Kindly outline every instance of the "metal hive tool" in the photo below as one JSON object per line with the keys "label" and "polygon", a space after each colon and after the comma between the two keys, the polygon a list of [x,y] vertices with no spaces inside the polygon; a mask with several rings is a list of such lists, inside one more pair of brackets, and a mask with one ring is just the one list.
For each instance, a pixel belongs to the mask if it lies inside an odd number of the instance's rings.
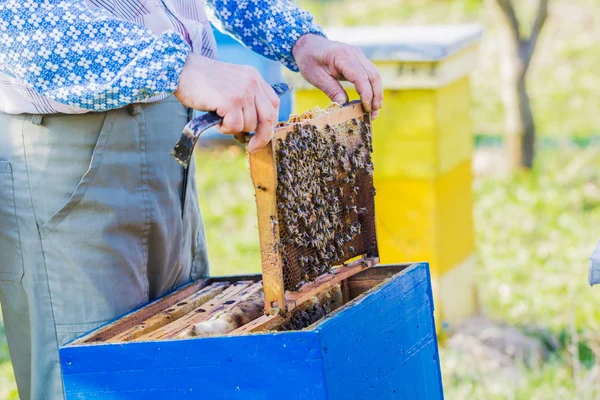
{"label": "metal hive tool", "polygon": [[370,115],[364,111],[359,101],[329,110],[321,115],[306,115],[278,128],[271,143],[250,157],[250,167],[256,194],[266,312],[270,313],[286,311],[286,292],[291,293],[325,275],[335,266],[345,265],[348,261],[362,256],[373,258],[378,256],[375,226],[373,172]]}

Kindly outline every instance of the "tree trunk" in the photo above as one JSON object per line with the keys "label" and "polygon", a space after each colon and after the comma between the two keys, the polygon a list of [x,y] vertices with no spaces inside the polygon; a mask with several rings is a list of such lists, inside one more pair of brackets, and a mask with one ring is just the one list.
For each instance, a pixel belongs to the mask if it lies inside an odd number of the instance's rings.
{"label": "tree trunk", "polygon": [[533,166],[533,162],[535,154],[535,143],[536,139],[535,130],[535,125],[529,97],[526,88],[526,84],[525,73],[517,80],[516,90],[518,98],[519,115],[522,128],[522,134],[520,160],[520,167],[527,169],[531,169]]}

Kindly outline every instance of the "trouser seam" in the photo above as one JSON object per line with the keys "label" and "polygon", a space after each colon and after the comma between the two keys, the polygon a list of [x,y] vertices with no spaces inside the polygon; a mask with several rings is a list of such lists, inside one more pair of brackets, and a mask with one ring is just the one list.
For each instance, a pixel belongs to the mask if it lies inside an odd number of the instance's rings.
{"label": "trouser seam", "polygon": [[142,248],[144,260],[143,271],[145,289],[145,297],[149,299],[149,291],[148,260],[149,256],[148,247],[151,222],[151,213],[148,174],[149,176],[148,165],[146,135],[146,120],[145,109],[141,114],[139,121],[140,160],[141,180],[141,188],[143,199],[145,217],[143,230],[142,233]]}
{"label": "trouser seam", "polygon": [[[54,327],[54,336],[57,352],[60,347],[56,325],[56,320],[52,295],[49,282],[49,278],[42,238],[37,221],[37,216],[33,202],[27,157],[27,153],[25,143],[25,124],[27,119],[24,117],[21,129],[24,162],[24,166],[27,179],[27,189],[29,192],[29,200],[31,203],[31,209],[36,226],[37,236],[40,252],[42,262],[43,262],[45,278],[45,286],[48,292],[48,297],[50,301],[50,310]],[[63,397],[65,397],[64,385],[60,384]],[[60,360],[57,360],[59,364],[59,368],[61,368],[60,364]],[[24,266],[24,274],[25,276],[25,264]],[[27,279],[24,275],[23,279]],[[33,363],[30,367],[34,367]],[[32,375],[33,377],[33,370]]]}

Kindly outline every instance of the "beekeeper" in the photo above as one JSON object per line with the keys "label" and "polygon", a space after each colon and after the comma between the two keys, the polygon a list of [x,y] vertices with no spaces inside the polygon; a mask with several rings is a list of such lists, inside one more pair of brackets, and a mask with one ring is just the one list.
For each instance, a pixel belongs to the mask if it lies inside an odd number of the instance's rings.
{"label": "beekeeper", "polygon": [[62,399],[58,346],[188,281],[207,275],[208,265],[202,222],[198,206],[193,163],[188,172],[170,157],[170,151],[194,110],[215,111],[225,119],[218,129],[225,134],[256,131],[247,149],[252,153],[270,140],[277,119],[279,99],[254,68],[215,61],[215,43],[205,9],[221,23],[221,27],[256,52],[294,69],[338,103],[348,99],[338,80],[353,81],[365,107],[376,115],[382,104],[381,78],[373,66],[357,48],[328,40],[310,14],[282,0],[0,0],[0,297],[9,347],[21,399]]}

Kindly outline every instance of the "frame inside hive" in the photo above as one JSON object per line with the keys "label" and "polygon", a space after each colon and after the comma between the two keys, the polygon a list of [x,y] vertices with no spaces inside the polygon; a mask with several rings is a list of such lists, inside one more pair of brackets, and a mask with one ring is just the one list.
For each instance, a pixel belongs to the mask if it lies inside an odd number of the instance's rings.
{"label": "frame inside hive", "polygon": [[[327,153],[323,158],[315,157],[304,159],[294,168],[281,169],[282,160],[287,154],[280,149],[286,150],[287,140],[309,129],[316,140],[322,139],[326,145],[341,147],[348,154],[365,154],[359,149],[367,149],[370,163],[371,142],[370,115],[363,110],[361,103],[357,101],[323,115],[284,125],[276,130],[272,141],[265,147],[250,156],[250,170],[256,193],[258,221],[266,314],[274,314],[294,308],[299,298],[304,298],[321,289],[319,284],[335,265],[344,265],[347,261],[360,257],[368,259],[360,264],[367,267],[377,263],[378,254],[375,227],[373,175],[367,168],[354,168],[350,162],[340,163],[334,171],[324,170],[325,165],[338,155]],[[343,226],[337,231],[353,233],[351,238],[345,237],[341,243],[336,233],[324,241],[334,253],[327,253],[328,259],[320,259],[315,248],[306,247],[305,242],[312,239],[308,234],[314,231],[317,237],[320,233],[318,229],[309,230],[311,223],[318,224],[322,219],[315,216],[304,219],[310,221],[299,227],[304,236],[300,245],[284,236],[290,220],[298,216],[303,210],[292,209],[290,214],[284,215],[287,205],[281,189],[282,183],[281,174],[290,174],[294,183],[297,174],[309,174],[303,182],[319,181],[323,190],[339,190],[340,195],[330,196],[328,202],[337,204],[332,214],[343,216],[336,223],[343,222]],[[310,193],[303,192],[302,187],[293,187],[292,197],[306,196],[309,201],[313,200]],[[318,214],[321,210],[310,203],[309,208]],[[317,266],[308,271],[301,263]],[[311,148],[306,152],[315,155],[318,150]],[[334,276],[342,272],[335,269]],[[323,180],[324,173],[330,181]],[[337,250],[330,246],[337,244]],[[353,169],[355,175],[349,175]]]}

